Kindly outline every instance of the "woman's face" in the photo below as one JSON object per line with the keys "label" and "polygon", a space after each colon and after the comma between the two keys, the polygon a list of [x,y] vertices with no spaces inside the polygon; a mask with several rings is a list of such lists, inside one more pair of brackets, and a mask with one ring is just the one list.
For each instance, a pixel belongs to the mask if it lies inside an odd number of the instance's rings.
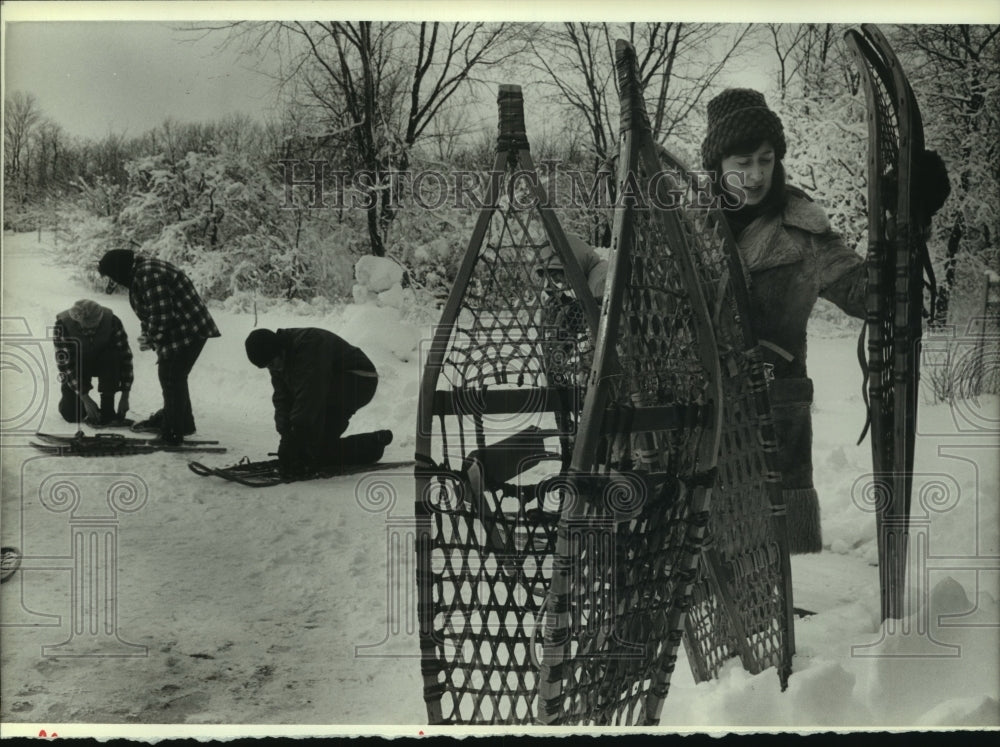
{"label": "woman's face", "polygon": [[766,140],[753,152],[728,155],[721,162],[722,173],[735,172],[743,174],[743,189],[747,196],[746,204],[750,206],[759,204],[767,195],[771,187],[775,163],[774,147]]}

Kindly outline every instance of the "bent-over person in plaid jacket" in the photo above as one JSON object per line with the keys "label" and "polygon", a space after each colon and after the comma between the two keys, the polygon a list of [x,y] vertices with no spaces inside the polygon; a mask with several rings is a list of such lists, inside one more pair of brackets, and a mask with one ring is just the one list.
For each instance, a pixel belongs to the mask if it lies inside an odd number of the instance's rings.
{"label": "bent-over person in plaid jacket", "polygon": [[184,272],[166,261],[138,256],[131,250],[111,250],[102,257],[98,267],[100,274],[129,289],[129,301],[141,322],[140,349],[156,351],[159,378],[163,395],[163,409],[148,420],[148,426],[158,426],[164,443],[176,444],[196,430],[188,388],[188,377],[208,338],[219,337],[220,333],[203,301]]}

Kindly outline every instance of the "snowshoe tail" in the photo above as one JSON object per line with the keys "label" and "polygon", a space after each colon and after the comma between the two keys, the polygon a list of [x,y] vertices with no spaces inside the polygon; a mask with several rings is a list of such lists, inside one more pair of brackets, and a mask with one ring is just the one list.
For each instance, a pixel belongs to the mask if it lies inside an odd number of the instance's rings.
{"label": "snowshoe tail", "polygon": [[285,481],[280,472],[278,460],[269,460],[253,462],[245,457],[236,464],[220,468],[211,467],[198,462],[190,462],[188,466],[191,471],[200,476],[214,476],[249,487],[267,487],[279,484]]}

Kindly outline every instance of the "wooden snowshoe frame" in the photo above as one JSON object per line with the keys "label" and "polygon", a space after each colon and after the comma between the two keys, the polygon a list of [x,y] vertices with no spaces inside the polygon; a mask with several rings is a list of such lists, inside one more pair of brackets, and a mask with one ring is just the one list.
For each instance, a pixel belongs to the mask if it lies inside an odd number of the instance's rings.
{"label": "wooden snowshoe frame", "polygon": [[[527,211],[497,198],[514,169],[532,171],[517,88],[501,87],[498,150],[489,194],[427,358],[421,391],[417,448],[417,581],[425,701],[431,723],[657,724],[686,626],[694,676],[707,680],[734,654],[753,672],[775,665],[784,686],[793,656],[791,582],[773,430],[760,355],[749,326],[743,268],[719,211],[662,209],[624,199],[616,208],[613,251],[600,318],[553,216],[537,206],[528,215],[541,220],[547,238],[504,241],[512,221],[523,228]],[[667,162],[684,181],[687,171],[653,144],[631,46],[621,41],[616,50],[623,118],[617,190],[648,194],[651,179]],[[548,241],[566,272],[538,281],[539,246]],[[583,311],[586,323],[551,322],[552,298]],[[678,190],[661,179],[658,191]]]}
{"label": "wooden snowshoe frame", "polygon": [[777,446],[761,349],[751,326],[747,275],[720,204],[713,203],[707,191],[698,192],[698,176],[692,174],[669,150],[659,149],[660,164],[690,188],[675,210],[688,253],[695,259],[703,291],[711,310],[721,374],[722,416],[718,474],[712,495],[708,538],[701,575],[686,622],[685,645],[695,681],[715,678],[729,657],[739,656],[745,669],[754,674],[775,666],[782,690],[786,687],[795,647],[791,568],[781,478],[777,465]]}
{"label": "wooden snowshoe frame", "polygon": [[540,610],[551,579],[555,526],[564,488],[559,476],[568,464],[592,357],[598,310],[582,271],[538,182],[525,131],[522,94],[519,86],[503,85],[499,91],[499,137],[486,196],[463,260],[426,355],[419,399],[416,444],[416,540],[419,631],[425,702],[430,723],[530,723],[535,719],[538,681],[534,643],[539,637]]}
{"label": "wooden snowshoe frame", "polygon": [[[539,721],[546,724],[656,725],[674,667],[709,520],[710,494],[715,480],[722,409],[719,363],[711,317],[698,272],[674,211],[649,208],[641,196],[648,193],[653,175],[660,170],[637,74],[634,48],[620,40],[615,47],[621,106],[621,128],[612,252],[593,365],[569,475],[573,499],[564,502],[557,530],[554,576],[545,604],[545,639],[542,659]],[[687,414],[671,423],[648,413],[681,410]]]}
{"label": "wooden snowshoe frame", "polygon": [[[925,271],[933,288],[928,252],[920,228],[926,217],[918,215],[913,166],[924,148],[922,121],[917,103],[899,62],[886,39],[874,25],[862,25],[861,32],[851,29],[844,34],[861,75],[868,108],[869,151],[868,156],[868,209],[867,378],[876,505],[882,619],[902,617],[913,470]],[[883,183],[894,176],[897,184],[895,201],[887,200]]]}

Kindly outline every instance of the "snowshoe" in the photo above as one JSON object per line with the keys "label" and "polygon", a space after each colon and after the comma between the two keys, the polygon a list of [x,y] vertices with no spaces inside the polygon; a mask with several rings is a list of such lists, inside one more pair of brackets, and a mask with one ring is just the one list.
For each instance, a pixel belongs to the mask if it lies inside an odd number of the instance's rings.
{"label": "snowshoe", "polygon": [[79,431],[76,435],[56,435],[36,432],[35,437],[42,443],[32,442],[30,446],[53,455],[66,456],[115,456],[152,453],[157,451],[225,453],[226,448],[218,445],[219,441],[209,440],[189,440],[178,443],[169,443],[159,438],[130,438],[121,434],[105,433],[89,436]]}
{"label": "snowshoe", "polygon": [[228,467],[216,468],[194,461],[188,465],[192,472],[201,476],[216,476],[249,487],[271,487],[276,485],[309,480],[322,479],[391,469],[413,467],[414,461],[380,462],[365,464],[342,465],[311,471],[306,474],[290,477],[282,473],[278,459],[252,461],[245,456],[241,461]]}

